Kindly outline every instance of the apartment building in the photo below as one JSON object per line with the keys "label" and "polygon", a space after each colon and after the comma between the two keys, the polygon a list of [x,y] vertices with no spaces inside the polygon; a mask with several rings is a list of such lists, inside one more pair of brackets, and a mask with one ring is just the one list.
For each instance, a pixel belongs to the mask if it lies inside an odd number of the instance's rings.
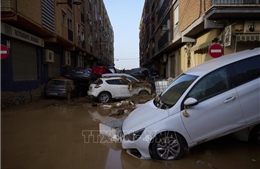
{"label": "apartment building", "polygon": [[223,55],[260,46],[260,0],[157,0],[146,0],[144,5],[140,27],[140,45],[140,65],[146,67],[152,67],[157,70],[166,77],[175,77],[184,71],[192,67],[214,58],[215,56],[211,54],[210,50],[213,44],[220,46],[221,56]]}
{"label": "apartment building", "polygon": [[10,53],[8,57],[1,60],[1,81],[2,101],[5,92],[26,92],[38,89],[53,78],[62,76],[67,70],[77,67],[91,67],[94,65],[114,65],[114,36],[113,29],[108,16],[103,0],[12,0],[1,0],[1,45],[8,47]]}

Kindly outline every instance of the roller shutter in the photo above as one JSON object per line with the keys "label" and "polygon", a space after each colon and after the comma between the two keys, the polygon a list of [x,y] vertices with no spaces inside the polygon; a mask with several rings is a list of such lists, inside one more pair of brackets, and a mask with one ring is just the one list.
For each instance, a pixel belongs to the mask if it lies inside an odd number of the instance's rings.
{"label": "roller shutter", "polygon": [[13,76],[13,80],[16,81],[33,80],[37,80],[37,54],[36,47],[33,45],[14,39],[11,43],[11,50],[12,62]]}

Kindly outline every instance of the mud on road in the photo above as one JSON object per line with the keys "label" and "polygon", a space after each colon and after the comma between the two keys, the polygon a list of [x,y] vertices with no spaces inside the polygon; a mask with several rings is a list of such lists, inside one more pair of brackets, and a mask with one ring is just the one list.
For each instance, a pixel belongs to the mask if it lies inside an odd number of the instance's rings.
{"label": "mud on road", "polygon": [[[105,108],[86,98],[76,98],[68,101],[52,99],[46,100],[40,100],[4,110],[1,113],[1,169],[47,169],[84,169],[89,168],[112,169],[148,168],[155,169],[159,168],[188,169],[228,169],[232,168],[241,169],[260,169],[260,147],[249,143],[239,141],[230,137],[225,137],[194,147],[179,160],[173,161],[141,160],[128,155],[121,147],[120,143],[108,141],[99,135],[99,123],[112,120],[121,116],[113,116],[121,107]],[[131,113],[133,106],[123,107]],[[87,132],[92,132],[91,137],[87,137]],[[114,102],[109,105],[114,105]]]}

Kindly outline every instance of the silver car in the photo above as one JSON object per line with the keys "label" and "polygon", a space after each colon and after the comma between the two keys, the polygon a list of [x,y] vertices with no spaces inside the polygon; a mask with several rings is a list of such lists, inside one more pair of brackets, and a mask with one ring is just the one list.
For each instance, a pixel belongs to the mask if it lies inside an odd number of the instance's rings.
{"label": "silver car", "polygon": [[50,97],[65,98],[69,100],[72,96],[76,96],[78,92],[76,87],[71,79],[61,78],[56,78],[51,80],[46,84],[46,85],[44,89],[44,94],[46,98]]}

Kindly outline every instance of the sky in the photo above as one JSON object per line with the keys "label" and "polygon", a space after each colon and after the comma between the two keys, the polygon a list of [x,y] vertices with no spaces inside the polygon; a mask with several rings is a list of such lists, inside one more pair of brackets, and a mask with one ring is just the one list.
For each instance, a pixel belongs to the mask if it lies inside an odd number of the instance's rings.
{"label": "sky", "polygon": [[114,32],[114,61],[116,69],[128,69],[135,68],[139,67],[139,27],[142,13],[145,0],[103,0]]}

